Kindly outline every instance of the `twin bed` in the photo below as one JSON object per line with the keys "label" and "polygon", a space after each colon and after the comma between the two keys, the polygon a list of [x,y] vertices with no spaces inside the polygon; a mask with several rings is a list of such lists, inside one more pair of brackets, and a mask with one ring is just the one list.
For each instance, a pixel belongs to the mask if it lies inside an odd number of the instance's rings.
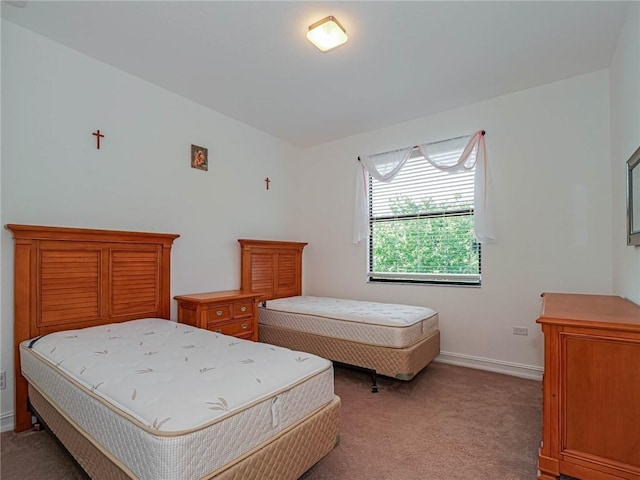
{"label": "twin bed", "polygon": [[319,297],[302,296],[302,252],[307,243],[240,239],[241,251],[241,289],[261,293],[262,305],[259,309],[259,341],[312,353],[339,363],[366,369],[372,374],[372,391],[377,392],[376,374],[409,381],[436,357],[440,350],[440,337],[437,312],[429,308]]}
{"label": "twin bed", "polygon": [[332,363],[317,356],[238,339],[168,321],[170,310],[170,251],[175,235],[64,228],[8,225],[15,239],[15,373],[16,377],[15,431],[31,428],[33,411],[49,427],[93,479],[296,479],[333,448],[337,440],[340,401],[334,392]]}

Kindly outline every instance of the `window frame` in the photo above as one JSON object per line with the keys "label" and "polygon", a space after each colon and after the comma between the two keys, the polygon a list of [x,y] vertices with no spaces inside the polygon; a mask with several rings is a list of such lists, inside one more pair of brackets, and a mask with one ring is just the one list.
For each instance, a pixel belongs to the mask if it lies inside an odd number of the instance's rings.
{"label": "window frame", "polygon": [[461,209],[435,212],[384,216],[373,218],[373,178],[368,172],[368,188],[369,230],[367,260],[367,283],[374,283],[455,286],[476,287],[482,286],[482,244],[476,239],[475,243],[477,247],[478,257],[478,274],[448,274],[393,272],[372,272],[374,258],[373,248],[374,236],[374,224],[380,222],[397,221],[428,218],[437,218],[461,216],[469,216],[473,218],[475,208],[465,208]]}

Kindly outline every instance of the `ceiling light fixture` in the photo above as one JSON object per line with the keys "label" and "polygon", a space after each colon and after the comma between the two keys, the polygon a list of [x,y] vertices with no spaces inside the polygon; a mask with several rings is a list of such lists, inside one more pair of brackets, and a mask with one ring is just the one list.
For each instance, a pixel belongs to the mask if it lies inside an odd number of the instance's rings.
{"label": "ceiling light fixture", "polygon": [[309,26],[309,30],[307,34],[307,39],[317,47],[320,51],[325,52],[343,44],[348,40],[348,38],[345,30],[335,17],[331,16],[327,16],[327,17]]}

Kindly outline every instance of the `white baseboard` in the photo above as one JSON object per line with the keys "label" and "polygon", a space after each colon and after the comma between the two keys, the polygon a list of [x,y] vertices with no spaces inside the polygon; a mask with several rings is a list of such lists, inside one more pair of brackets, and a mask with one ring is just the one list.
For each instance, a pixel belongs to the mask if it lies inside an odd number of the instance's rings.
{"label": "white baseboard", "polygon": [[439,355],[434,359],[437,362],[495,372],[533,380],[542,380],[543,372],[543,368],[529,365],[515,363],[480,357],[441,351]]}
{"label": "white baseboard", "polygon": [[0,432],[4,432],[13,430],[14,426],[14,416],[13,412],[9,413],[3,414],[0,417]]}

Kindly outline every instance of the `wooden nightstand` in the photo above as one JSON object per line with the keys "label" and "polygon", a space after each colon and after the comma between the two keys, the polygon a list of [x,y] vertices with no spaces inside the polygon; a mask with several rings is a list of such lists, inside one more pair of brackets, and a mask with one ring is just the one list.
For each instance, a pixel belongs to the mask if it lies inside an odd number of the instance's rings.
{"label": "wooden nightstand", "polygon": [[257,293],[245,292],[241,290],[230,290],[226,291],[211,292],[183,295],[174,297],[178,302],[178,322],[224,334],[254,341],[258,341],[257,306],[257,300],[261,295]]}

